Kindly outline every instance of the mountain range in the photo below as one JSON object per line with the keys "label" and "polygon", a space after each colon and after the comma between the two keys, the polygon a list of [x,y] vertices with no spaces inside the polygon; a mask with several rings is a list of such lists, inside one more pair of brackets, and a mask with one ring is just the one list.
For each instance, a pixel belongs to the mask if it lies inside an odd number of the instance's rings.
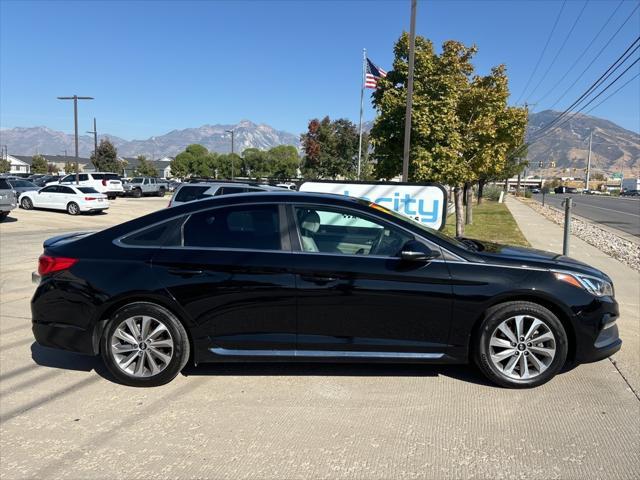
{"label": "mountain range", "polygon": [[[608,120],[577,113],[568,123],[559,122],[558,126],[530,146],[528,156],[531,171],[535,171],[541,161],[547,168],[553,160],[558,169],[584,169],[587,161],[589,136],[592,132],[592,168],[608,172],[626,172],[636,174],[640,171],[640,134],[625,129]],[[143,154],[151,158],[174,156],[190,144],[198,143],[213,151],[224,153],[231,151],[231,134],[227,131],[234,130],[234,150],[239,153],[250,147],[265,149],[282,144],[299,146],[299,135],[279,130],[264,124],[255,124],[247,119],[236,124],[220,125],[204,125],[200,127],[175,130],[143,140],[126,140],[106,133],[98,138],[109,138],[117,148],[120,155],[128,157]],[[39,153],[54,155],[72,154],[74,142],[73,135],[43,127],[0,129],[0,144],[7,145],[9,154],[28,155]],[[559,112],[549,110],[530,114],[527,138],[536,138],[537,132],[559,115]],[[79,156],[88,157],[93,150],[93,136],[83,135],[79,137]],[[372,122],[366,122],[364,126],[367,131],[371,128]]]}

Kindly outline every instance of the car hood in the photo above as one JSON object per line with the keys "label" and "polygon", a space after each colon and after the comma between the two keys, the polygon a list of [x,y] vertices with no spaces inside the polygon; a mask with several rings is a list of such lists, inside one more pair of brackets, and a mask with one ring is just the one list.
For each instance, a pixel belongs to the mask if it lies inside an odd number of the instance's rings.
{"label": "car hood", "polygon": [[513,266],[528,266],[536,268],[543,268],[572,271],[585,274],[597,276],[609,280],[608,276],[599,270],[585,263],[564,255],[546,251],[525,247],[506,245],[496,243],[473,240],[478,245],[479,251],[475,253],[488,263],[495,263]]}

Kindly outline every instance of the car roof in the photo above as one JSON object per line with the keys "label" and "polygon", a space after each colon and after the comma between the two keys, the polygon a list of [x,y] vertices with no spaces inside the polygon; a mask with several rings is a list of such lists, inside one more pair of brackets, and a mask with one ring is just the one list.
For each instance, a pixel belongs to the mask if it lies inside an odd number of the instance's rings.
{"label": "car roof", "polygon": [[266,190],[282,191],[282,188],[266,184],[249,183],[237,182],[231,182],[223,181],[219,182],[197,181],[199,182],[186,183],[182,183],[180,188],[183,188],[191,186],[201,186],[214,187],[218,186],[235,187],[264,188]]}

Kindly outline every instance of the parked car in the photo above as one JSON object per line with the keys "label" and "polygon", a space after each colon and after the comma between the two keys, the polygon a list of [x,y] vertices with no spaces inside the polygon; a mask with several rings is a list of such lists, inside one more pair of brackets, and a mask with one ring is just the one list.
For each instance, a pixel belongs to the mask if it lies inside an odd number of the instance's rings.
{"label": "parked car", "polygon": [[578,189],[574,187],[561,186],[554,188],[554,192],[557,194],[574,194],[579,193]]}
{"label": "parked car", "polygon": [[536,187],[532,188],[530,189],[532,190],[530,190],[532,194],[537,194],[541,193],[541,189]]}
{"label": "parked car", "polygon": [[65,210],[71,215],[77,215],[83,212],[96,212],[105,210],[109,208],[108,197],[92,187],[87,187],[72,185],[50,185],[37,191],[28,191],[23,193],[20,199],[20,205],[23,209],[28,210],[34,208],[39,208],[61,210]]}
{"label": "parked car", "polygon": [[183,183],[181,182],[173,180],[172,180],[168,182],[168,186],[169,192],[173,192]]}
{"label": "parked car", "polygon": [[621,191],[620,196],[626,196],[633,197],[640,196],[640,190],[626,190],[622,192]]}
{"label": "parked car", "polygon": [[297,190],[297,188],[295,184],[294,183],[286,182],[284,183],[279,183],[275,185],[278,187],[283,188],[291,190]]}
{"label": "parked car", "polygon": [[40,188],[32,182],[27,180],[20,179],[18,180],[11,179],[7,181],[13,188],[16,193],[19,200],[21,194],[27,191],[36,191]]}
{"label": "parked car", "polygon": [[211,182],[205,182],[183,183],[175,192],[169,203],[168,207],[172,207],[178,205],[215,196],[242,193],[264,191],[281,191],[283,190],[279,187],[255,183],[225,182],[221,181],[213,181]]}
{"label": "parked car", "polygon": [[163,197],[169,189],[168,183],[162,179],[151,177],[135,177],[123,185],[123,194],[132,196],[136,198],[139,198],[143,196],[156,196]]}
{"label": "parked car", "polygon": [[541,385],[556,375],[565,364],[602,360],[622,348],[616,323],[619,314],[611,280],[606,274],[588,265],[554,253],[450,237],[378,205],[353,197],[280,191],[212,198],[165,209],[99,232],[61,235],[45,241],[38,269],[41,280],[31,301],[33,333],[38,344],[102,357],[108,368],[119,381],[133,386],[152,386],[167,383],[192,359],[194,363],[230,361],[332,361],[436,363],[462,363],[473,360],[490,380],[505,387],[523,388]]}
{"label": "parked car", "polygon": [[108,199],[115,199],[117,195],[122,195],[124,191],[122,183],[119,176],[115,173],[105,172],[95,172],[91,173],[81,173],[78,175],[79,183],[76,182],[76,174],[71,174],[64,177],[58,182],[61,185],[72,185],[86,187],[91,187],[101,193],[107,195]]}
{"label": "parked car", "polygon": [[33,183],[40,187],[43,187],[49,184],[57,184],[59,181],[63,176],[59,175],[46,175],[44,176],[39,178],[33,181]]}
{"label": "parked car", "polygon": [[4,178],[0,178],[0,221],[4,220],[9,214],[12,210],[16,208],[17,202],[17,194],[13,189],[10,183]]}

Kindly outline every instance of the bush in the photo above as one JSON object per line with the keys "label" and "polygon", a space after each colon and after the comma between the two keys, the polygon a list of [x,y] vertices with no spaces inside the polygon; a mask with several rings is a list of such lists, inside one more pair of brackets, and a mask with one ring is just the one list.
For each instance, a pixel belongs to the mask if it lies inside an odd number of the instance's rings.
{"label": "bush", "polygon": [[530,198],[532,197],[532,193],[531,192],[529,189],[525,189],[524,193],[524,197],[526,198]]}
{"label": "bush", "polygon": [[498,201],[500,196],[500,194],[503,190],[503,188],[502,187],[494,186],[485,186],[483,190],[483,198],[492,201]]}

